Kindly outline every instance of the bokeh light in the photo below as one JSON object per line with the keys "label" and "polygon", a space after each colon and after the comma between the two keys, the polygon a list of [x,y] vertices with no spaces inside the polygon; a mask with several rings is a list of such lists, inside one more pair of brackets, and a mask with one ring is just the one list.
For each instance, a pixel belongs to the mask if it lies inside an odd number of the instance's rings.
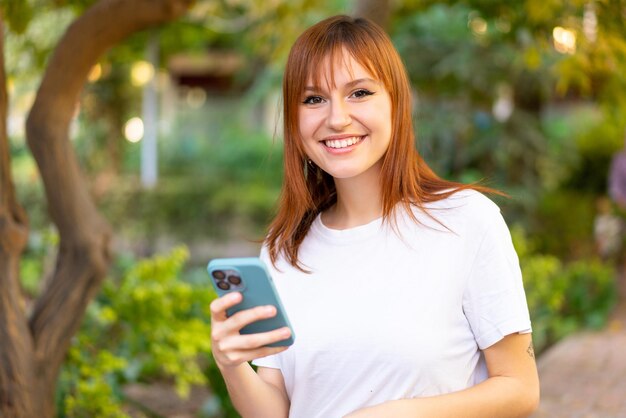
{"label": "bokeh light", "polygon": [[471,19],[469,23],[470,28],[475,35],[484,35],[487,31],[487,22],[482,18],[477,16],[472,18]]}
{"label": "bokeh light", "polygon": [[563,53],[572,54],[576,52],[576,36],[574,31],[558,26],[553,29],[553,33],[554,47],[558,52]]}
{"label": "bokeh light", "polygon": [[152,64],[146,61],[137,61],[132,65],[131,70],[131,83],[135,86],[141,87],[151,81],[155,74],[155,70]]}
{"label": "bokeh light", "polygon": [[206,101],[207,97],[205,90],[199,87],[192,87],[187,93],[185,98],[188,106],[193,109],[197,109],[202,107]]}
{"label": "bokeh light", "polygon": [[143,138],[144,132],[144,125],[142,119],[138,117],[133,117],[125,123],[124,132],[125,136],[128,141],[134,143],[139,142]]}
{"label": "bokeh light", "polygon": [[102,74],[102,66],[99,64],[95,64],[91,69],[89,73],[87,78],[89,82],[93,82],[92,83],[97,81],[101,78]]}

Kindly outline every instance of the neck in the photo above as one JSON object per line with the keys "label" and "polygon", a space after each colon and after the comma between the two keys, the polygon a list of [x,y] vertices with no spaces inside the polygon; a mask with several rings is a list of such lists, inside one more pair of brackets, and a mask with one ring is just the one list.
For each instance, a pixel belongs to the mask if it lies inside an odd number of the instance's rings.
{"label": "neck", "polygon": [[337,203],[322,214],[322,220],[327,227],[335,229],[346,229],[366,224],[382,216],[382,209],[380,179],[380,165],[378,163],[367,171],[356,177],[347,179],[335,179],[335,183],[337,194]]}

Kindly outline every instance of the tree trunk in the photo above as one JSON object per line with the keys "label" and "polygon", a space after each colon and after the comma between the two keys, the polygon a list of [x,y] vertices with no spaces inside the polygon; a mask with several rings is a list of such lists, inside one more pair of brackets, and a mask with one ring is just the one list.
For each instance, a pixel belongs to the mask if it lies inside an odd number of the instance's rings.
{"label": "tree trunk", "polygon": [[390,15],[391,9],[390,0],[354,0],[353,13],[355,17],[364,17],[369,19],[380,25],[382,28],[386,29]]}
{"label": "tree trunk", "polygon": [[50,215],[60,234],[60,246],[55,270],[42,294],[35,303],[31,317],[27,322],[18,277],[18,262],[27,238],[26,216],[17,204],[10,175],[9,151],[6,136],[6,92],[3,69],[1,74],[0,133],[0,287],[0,418],[50,418],[54,416],[54,392],[59,371],[72,337],[78,329],[87,306],[98,290],[110,263],[110,227],[98,212],[87,190],[69,139],[69,126],[90,68],[107,49],[137,31],[173,20],[187,10],[194,0],[100,0],[72,23],[58,44],[50,60],[26,124],[27,140],[43,179]]}
{"label": "tree trunk", "polygon": [[7,95],[4,65],[4,27],[2,17],[0,15],[0,416],[7,417],[39,416],[35,404],[20,394],[29,392],[35,384],[33,364],[33,343],[24,310],[24,306],[19,278],[19,260],[26,243],[28,232],[27,220],[24,210],[17,204],[10,168],[10,156],[6,125],[7,117]]}

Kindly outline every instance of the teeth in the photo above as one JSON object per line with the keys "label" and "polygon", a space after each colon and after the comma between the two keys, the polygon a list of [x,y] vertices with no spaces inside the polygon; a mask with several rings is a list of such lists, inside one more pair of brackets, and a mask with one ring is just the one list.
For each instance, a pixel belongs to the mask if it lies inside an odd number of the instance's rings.
{"label": "teeth", "polygon": [[326,140],[324,144],[328,147],[337,149],[338,148],[344,148],[353,145],[359,141],[361,137],[350,137],[352,138],[348,138],[339,140]]}

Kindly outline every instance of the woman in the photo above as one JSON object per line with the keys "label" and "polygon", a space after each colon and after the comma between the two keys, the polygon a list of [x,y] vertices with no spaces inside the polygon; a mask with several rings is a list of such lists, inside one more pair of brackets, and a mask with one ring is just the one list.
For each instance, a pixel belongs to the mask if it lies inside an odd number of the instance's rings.
{"label": "woman", "polygon": [[[237,332],[246,324],[275,314],[273,307],[259,307],[226,318],[225,310],[242,300],[239,293],[222,297],[211,303],[213,354],[227,384],[233,403],[244,417],[514,417],[530,415],[538,403],[538,383],[530,333],[531,329],[518,263],[508,231],[497,207],[479,192],[480,188],[448,182],[437,177],[418,155],[414,147],[409,84],[401,60],[383,30],[367,20],[339,16],[324,20],[305,31],[293,45],[287,62],[283,84],[285,160],[285,179],[278,213],[270,228],[261,256],[267,262],[298,339],[289,349],[263,347],[289,336],[288,328],[244,337]],[[259,366],[256,374],[248,360]]]}

